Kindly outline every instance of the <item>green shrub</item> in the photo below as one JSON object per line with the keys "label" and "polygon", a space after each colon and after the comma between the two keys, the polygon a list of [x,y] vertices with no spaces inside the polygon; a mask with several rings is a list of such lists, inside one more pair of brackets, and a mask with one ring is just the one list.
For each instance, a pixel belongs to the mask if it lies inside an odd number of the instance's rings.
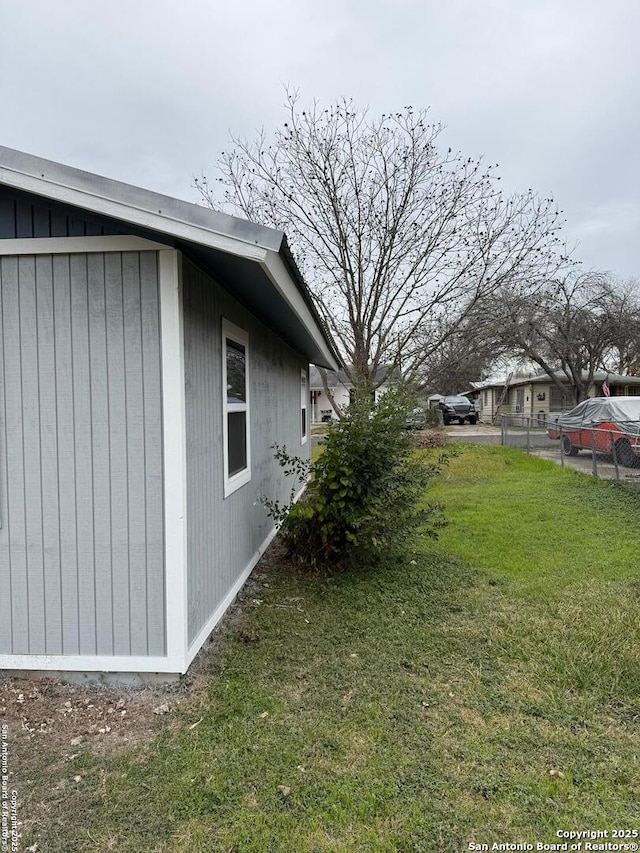
{"label": "green shrub", "polygon": [[412,531],[421,524],[425,533],[434,536],[443,523],[441,507],[424,504],[424,490],[439,469],[437,464],[428,462],[413,450],[405,425],[411,401],[402,389],[386,393],[372,410],[368,396],[360,395],[349,408],[345,417],[330,426],[323,444],[323,453],[313,465],[288,455],[285,448],[277,448],[276,456],[287,474],[294,477],[297,484],[309,471],[311,478],[303,498],[296,504],[292,499],[285,505],[263,498],[263,502],[278,524],[292,557],[308,565],[369,562],[405,545]]}

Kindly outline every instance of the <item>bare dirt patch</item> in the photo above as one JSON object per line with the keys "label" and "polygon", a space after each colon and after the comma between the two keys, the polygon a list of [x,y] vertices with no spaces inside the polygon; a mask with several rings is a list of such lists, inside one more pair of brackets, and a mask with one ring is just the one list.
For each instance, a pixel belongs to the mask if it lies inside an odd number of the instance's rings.
{"label": "bare dirt patch", "polygon": [[205,644],[185,675],[178,682],[151,686],[131,686],[93,682],[77,684],[50,677],[37,678],[28,676],[12,677],[5,673],[0,679],[0,722],[9,726],[14,769],[40,760],[43,753],[62,755],[66,751],[90,749],[97,755],[129,749],[149,739],[173,713],[185,707],[206,685],[210,677],[207,668],[213,654],[220,650],[225,636],[233,629],[248,642],[254,639],[242,629],[246,602],[252,598],[261,587],[261,570],[269,569],[270,555],[265,555],[216,630]]}
{"label": "bare dirt patch", "polygon": [[52,825],[61,820],[61,803],[73,808],[84,776],[83,757],[113,755],[141,745],[148,745],[161,724],[189,699],[189,691],[180,685],[133,689],[95,684],[75,685],[51,678],[5,677],[0,682],[0,720],[8,729],[10,787],[18,791],[18,810],[23,832],[29,833],[34,828]]}
{"label": "bare dirt patch", "polygon": [[0,710],[3,722],[9,726],[14,766],[19,767],[28,764],[45,752],[61,753],[68,749],[89,748],[97,754],[125,749],[150,736],[163,713],[168,713],[186,698],[175,689],[163,687],[131,690],[97,685],[77,686],[49,678],[24,678],[4,678],[1,687],[2,703]]}
{"label": "bare dirt patch", "polygon": [[152,746],[154,737],[161,729],[181,726],[191,717],[198,726],[198,709],[205,700],[206,689],[211,677],[211,660],[222,648],[226,636],[231,632],[241,637],[247,604],[257,595],[261,586],[261,568],[268,570],[271,556],[265,556],[227,613],[221,624],[203,647],[186,674],[174,683],[149,686],[127,686],[122,684],[68,683],[59,678],[0,675],[0,723],[8,728],[10,786],[18,791],[21,828],[28,833],[31,827],[49,825],[61,819],[56,804],[64,800],[70,807],[75,795],[73,789],[82,784],[82,770],[77,769],[85,756],[106,758],[135,749],[140,750],[141,760]]}

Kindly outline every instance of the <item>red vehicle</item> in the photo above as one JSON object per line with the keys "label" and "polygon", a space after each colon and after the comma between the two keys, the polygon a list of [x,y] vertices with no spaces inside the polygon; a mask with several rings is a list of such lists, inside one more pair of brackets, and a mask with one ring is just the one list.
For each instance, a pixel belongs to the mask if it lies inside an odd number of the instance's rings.
{"label": "red vehicle", "polygon": [[562,439],[562,451],[567,456],[577,455],[580,449],[594,450],[595,452],[612,454],[614,445],[617,459],[620,463],[628,467],[638,467],[640,463],[640,397],[629,396],[591,398],[584,401],[570,411],[551,418],[548,428],[548,436],[553,439]]}

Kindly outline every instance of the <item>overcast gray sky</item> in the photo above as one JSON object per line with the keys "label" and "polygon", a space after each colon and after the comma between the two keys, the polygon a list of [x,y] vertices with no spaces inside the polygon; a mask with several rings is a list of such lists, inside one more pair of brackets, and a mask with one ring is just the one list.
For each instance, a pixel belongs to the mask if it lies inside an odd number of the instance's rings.
{"label": "overcast gray sky", "polygon": [[380,114],[405,105],[430,106],[433,119],[447,124],[446,141],[470,156],[482,155],[499,165],[505,188],[522,191],[531,186],[543,195],[552,194],[566,213],[566,238],[579,244],[574,255],[588,267],[609,270],[622,277],[640,276],[640,48],[640,4],[635,0],[341,0],[235,0],[235,4],[205,0],[112,0],[105,4],[79,0],[0,0],[0,144],[197,202],[191,183],[193,174],[214,175],[217,156],[227,146],[229,131],[245,136],[283,122],[284,83],[300,88],[303,100],[332,101],[344,95]]}

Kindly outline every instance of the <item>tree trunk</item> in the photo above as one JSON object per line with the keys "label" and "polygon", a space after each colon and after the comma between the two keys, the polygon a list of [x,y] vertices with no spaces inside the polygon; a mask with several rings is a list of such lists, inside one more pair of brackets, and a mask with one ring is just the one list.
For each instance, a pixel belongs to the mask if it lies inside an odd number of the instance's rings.
{"label": "tree trunk", "polygon": [[335,398],[328,384],[328,371],[324,368],[319,367],[318,370],[322,381],[323,389],[333,409],[339,418],[343,418],[344,414],[343,410],[339,407],[335,401]]}

